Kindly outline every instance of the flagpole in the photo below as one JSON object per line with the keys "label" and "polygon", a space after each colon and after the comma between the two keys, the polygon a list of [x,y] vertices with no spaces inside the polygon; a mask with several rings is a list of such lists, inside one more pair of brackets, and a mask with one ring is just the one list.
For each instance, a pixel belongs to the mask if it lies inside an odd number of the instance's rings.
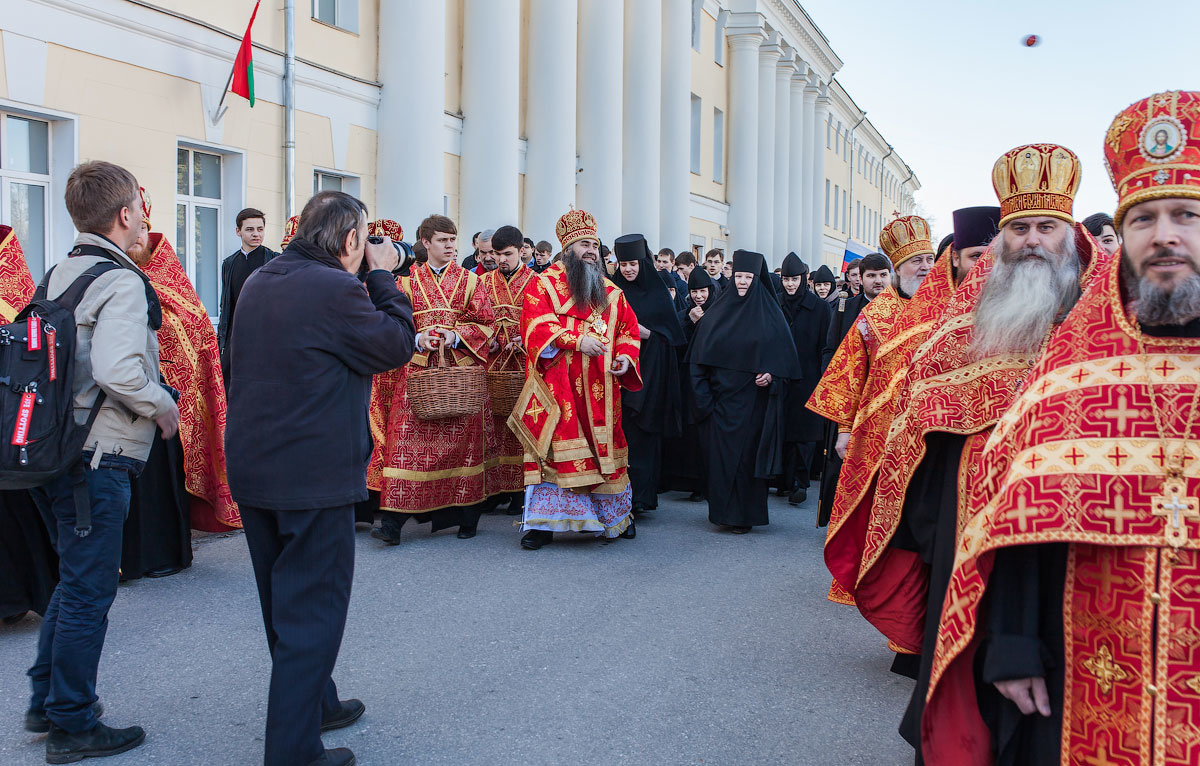
{"label": "flagpole", "polygon": [[296,196],[295,183],[295,39],[294,31],[295,23],[295,0],[285,0],[285,49],[284,72],[285,138],[283,147],[285,154],[285,220],[290,219],[295,213]]}
{"label": "flagpole", "polygon": [[211,123],[215,125],[219,123],[225,112],[222,108],[227,95],[230,89],[237,65],[236,58],[233,66],[232,66],[220,100],[211,116]]}

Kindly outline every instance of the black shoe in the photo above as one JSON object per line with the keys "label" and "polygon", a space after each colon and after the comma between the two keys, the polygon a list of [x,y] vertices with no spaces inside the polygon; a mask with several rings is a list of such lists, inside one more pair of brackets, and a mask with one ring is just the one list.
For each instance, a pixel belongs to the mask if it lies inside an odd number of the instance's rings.
{"label": "black shoe", "polygon": [[[50,730],[51,722],[44,710],[37,710],[29,709],[25,715],[25,727],[26,731],[34,733],[46,733]],[[93,714],[98,718],[103,717],[103,705],[98,701],[92,705]]]}
{"label": "black shoe", "polygon": [[176,567],[165,567],[149,571],[144,574],[144,577],[149,578],[158,578],[167,577],[178,573],[182,571],[183,567],[174,566]]}
{"label": "black shoe", "polygon": [[705,499],[702,493],[697,491],[693,491],[686,500],[693,502],[697,502]]}
{"label": "black shoe", "polygon": [[530,530],[521,538],[521,547],[528,550],[538,550],[545,545],[553,542],[553,532],[542,530]]}
{"label": "black shoe", "polygon": [[365,704],[357,699],[348,699],[339,701],[340,709],[335,713],[323,718],[320,729],[322,733],[346,727],[357,721],[365,713]]}
{"label": "black shoe", "polygon": [[798,488],[789,496],[788,501],[790,505],[799,505],[806,501],[807,497],[807,492],[806,488]]}
{"label": "black shoe", "polygon": [[477,532],[477,526],[460,526],[457,535],[457,539],[470,539],[476,536]]}
{"label": "black shoe", "polygon": [[628,527],[624,531],[620,533],[620,537],[624,539],[634,539],[636,536],[636,528],[635,524],[632,520]]}
{"label": "black shoe", "polygon": [[730,528],[731,533],[734,534],[741,535],[749,533],[751,531],[751,527],[745,526],[734,526]]}
{"label": "black shoe", "polygon": [[354,766],[356,759],[352,751],[347,748],[337,748],[335,749],[327,749],[321,757],[311,762],[308,766]]}
{"label": "black shoe", "polygon": [[145,741],[145,732],[141,727],[135,726],[122,729],[111,728],[99,722],[91,730],[75,734],[70,733],[57,726],[52,726],[46,741],[46,762],[52,764],[74,763],[90,757],[104,757],[119,754],[134,749]]}
{"label": "black shoe", "polygon": [[19,613],[5,616],[0,622],[6,626],[14,625],[22,621],[27,615],[29,611],[23,611]]}
{"label": "black shoe", "polygon": [[389,546],[395,546],[400,544],[400,539],[398,534],[393,537],[382,525],[381,527],[372,529],[370,533],[371,537],[382,541]]}

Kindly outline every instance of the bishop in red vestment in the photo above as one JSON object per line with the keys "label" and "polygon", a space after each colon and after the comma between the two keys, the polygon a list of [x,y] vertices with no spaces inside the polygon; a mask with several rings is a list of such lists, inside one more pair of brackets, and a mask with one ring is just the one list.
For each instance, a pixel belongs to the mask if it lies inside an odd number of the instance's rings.
{"label": "bishop in red vestment", "polygon": [[552,540],[554,531],[590,532],[606,538],[634,537],[627,445],[621,425],[621,388],[636,392],[642,387],[638,364],[640,344],[637,318],[618,287],[606,278],[601,263],[595,218],[583,211],[570,211],[559,220],[556,230],[563,249],[562,262],[550,266],[526,291],[521,317],[522,336],[527,353],[526,383],[509,423],[524,447],[526,495],[522,547],[536,550]]}

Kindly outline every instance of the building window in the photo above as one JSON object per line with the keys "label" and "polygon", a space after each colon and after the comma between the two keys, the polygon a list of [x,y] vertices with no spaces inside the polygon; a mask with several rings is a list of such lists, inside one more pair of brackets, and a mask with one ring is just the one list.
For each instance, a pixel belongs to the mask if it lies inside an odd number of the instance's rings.
{"label": "building window", "polygon": [[826,141],[826,145],[827,149],[831,149],[832,115],[827,120]]}
{"label": "building window", "polygon": [[0,146],[3,150],[0,156],[0,223],[11,227],[21,246],[35,282],[39,282],[45,273],[48,251],[50,216],[48,207],[50,184],[50,126],[48,122],[14,115],[2,115],[0,122]]}
{"label": "building window", "polygon": [[840,186],[836,185],[834,186],[833,205],[833,228],[838,228],[839,215],[840,209]]}
{"label": "building window", "polygon": [[725,55],[725,30],[730,14],[729,10],[721,10],[718,14],[715,26],[714,45],[714,62],[719,65],[723,66]]}
{"label": "building window", "polygon": [[218,316],[220,295],[220,264],[222,259],[221,234],[224,229],[223,220],[222,174],[223,156],[180,146],[177,151],[177,182],[176,253],[210,316]]}
{"label": "building window", "polygon": [[857,200],[855,203],[855,213],[854,222],[855,238],[861,239],[861,209],[860,204]]}
{"label": "building window", "polygon": [[692,0],[692,40],[691,44],[693,49],[698,52],[701,50],[701,17],[703,5],[703,0]]}
{"label": "building window", "polygon": [[358,11],[358,0],[312,0],[312,18],[323,23],[351,32],[357,33]]}
{"label": "building window", "polygon": [[841,147],[842,145],[842,136],[841,129],[842,131],[841,123],[839,123],[836,130],[835,137],[835,152],[841,155],[842,153]]}
{"label": "building window", "polygon": [[825,200],[824,223],[826,226],[830,226],[830,183],[829,179],[826,179],[825,186]]}
{"label": "building window", "polygon": [[358,198],[360,191],[360,180],[356,177],[324,170],[314,170],[313,194],[323,191],[335,191],[344,192]]}
{"label": "building window", "polygon": [[691,93],[691,109],[690,120],[691,124],[690,167],[692,173],[698,175],[701,171],[701,138],[702,104],[701,98]]}
{"label": "building window", "polygon": [[721,109],[714,108],[713,158],[713,180],[717,183],[723,183],[724,115]]}

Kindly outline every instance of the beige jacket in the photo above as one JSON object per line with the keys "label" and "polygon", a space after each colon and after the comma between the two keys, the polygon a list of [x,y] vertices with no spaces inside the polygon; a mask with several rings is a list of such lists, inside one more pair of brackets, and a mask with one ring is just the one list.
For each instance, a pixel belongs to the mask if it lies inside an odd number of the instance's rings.
{"label": "beige jacket", "polygon": [[[85,293],[75,312],[77,329],[75,359],[74,412],[77,423],[84,424],[98,393],[103,388],[107,397],[90,431],[84,449],[95,453],[92,465],[97,466],[102,455],[109,454],[145,461],[149,454],[156,426],[154,419],[170,411],[175,405],[170,395],[160,384],[157,333],[149,328],[145,287],[132,261],[104,237],[81,233],[75,243],[102,246],[126,269],[110,271],[98,277]],[[70,258],[54,266],[47,288],[47,298],[56,299],[88,268],[104,261],[101,257],[84,255]]]}

